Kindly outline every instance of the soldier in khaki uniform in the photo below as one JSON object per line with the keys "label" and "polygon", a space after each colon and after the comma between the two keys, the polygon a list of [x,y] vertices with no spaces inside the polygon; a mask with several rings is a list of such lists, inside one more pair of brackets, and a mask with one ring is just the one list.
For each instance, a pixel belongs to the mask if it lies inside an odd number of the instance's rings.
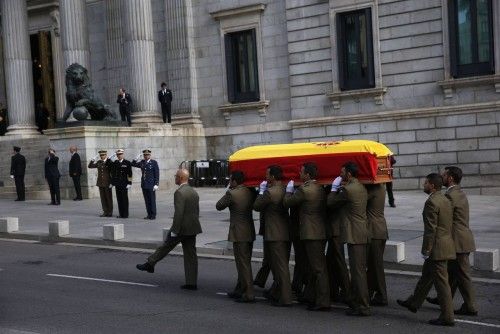
{"label": "soldier in khaki uniform", "polygon": [[330,309],[330,296],[325,253],[326,237],[325,229],[326,197],[324,190],[315,180],[317,173],[317,166],[313,163],[306,163],[301,167],[300,174],[300,178],[303,183],[294,193],[294,188],[293,181],[289,182],[286,188],[286,193],[283,201],[285,208],[298,207],[299,211],[299,227],[300,238],[304,245],[305,251],[310,268],[310,272],[304,294],[304,300],[310,303],[308,310],[315,311],[324,311]]}
{"label": "soldier in khaki uniform", "polygon": [[[367,196],[367,192],[365,188],[357,179],[358,171],[357,165],[352,162],[345,163],[341,170],[341,176],[336,178],[332,185],[332,192],[328,195],[327,204],[330,209],[335,209],[342,208],[343,212],[340,228],[341,241],[348,244],[348,250],[351,279],[351,285],[347,303],[351,307],[346,311],[346,315],[367,316],[371,315],[369,303],[369,295],[367,283],[366,268],[366,258],[367,244],[369,241],[369,234],[366,214]],[[343,187],[340,183],[344,183]]]}
{"label": "soldier in khaki uniform", "polygon": [[453,306],[450,287],[448,282],[447,261],[452,260],[456,258],[454,243],[452,236],[453,213],[450,201],[441,193],[442,179],[440,175],[436,173],[430,173],[426,178],[424,185],[424,190],[429,196],[425,203],[423,211],[424,231],[421,253],[425,260],[422,269],[422,274],[416,286],[413,294],[405,300],[397,300],[397,303],[415,313],[422,304],[431,288],[434,283],[436,289],[441,310],[439,318],[430,320],[429,323],[433,325],[444,326],[454,326]]}
{"label": "soldier in khaki uniform", "polygon": [[[477,309],[475,299],[475,294],[471,279],[470,272],[469,253],[475,251],[475,244],[473,235],[469,227],[469,204],[465,193],[461,190],[460,185],[463,173],[461,169],[455,166],[446,167],[442,173],[443,183],[447,189],[445,195],[450,201],[453,209],[453,226],[452,230],[456,254],[456,260],[449,261],[448,266],[449,283],[451,289],[452,299],[458,287],[464,301],[460,309],[454,311],[455,314],[477,316]],[[427,298],[428,301],[434,304],[439,304],[438,298]]]}
{"label": "soldier in khaki uniform", "polygon": [[166,240],[163,245],[156,250],[151,256],[149,256],[146,263],[136,265],[137,269],[153,273],[155,265],[180,243],[182,244],[184,260],[185,280],[185,284],[181,286],[182,289],[191,290],[197,290],[198,260],[196,250],[196,235],[202,233],[201,226],[199,220],[199,197],[196,191],[188,184],[189,176],[189,172],[185,169],[179,169],[175,175],[175,184],[179,186],[174,195],[174,213],[173,222]]}
{"label": "soldier in khaki uniform", "polygon": [[113,164],[111,160],[107,156],[107,150],[101,150],[98,152],[100,160],[96,161],[94,157],[88,164],[88,168],[97,168],[98,173],[96,185],[99,189],[100,198],[103,212],[99,217],[112,217],[113,211],[112,191],[110,186],[111,182],[111,175]]}
{"label": "soldier in khaki uniform", "polygon": [[219,211],[229,208],[230,214],[230,222],[228,240],[233,243],[233,249],[238,275],[238,281],[234,291],[228,294],[229,297],[234,298],[236,302],[248,303],[255,302],[255,297],[253,287],[253,277],[252,273],[251,260],[253,245],[255,238],[255,230],[252,211],[254,200],[254,195],[251,190],[243,185],[244,179],[244,174],[240,171],[232,171],[230,179],[230,188],[226,193],[216,204],[216,209]]}
{"label": "soldier in khaki uniform", "polygon": [[285,189],[281,181],[282,177],[282,169],[278,166],[269,166],[266,171],[266,181],[261,182],[259,194],[253,206],[254,210],[258,211],[263,213],[265,222],[264,240],[267,245],[269,259],[275,283],[272,288],[270,294],[274,300],[272,305],[277,306],[292,306],[292,297],[290,275],[288,264],[289,260],[289,217],[288,212],[283,205],[283,199],[285,195]]}
{"label": "soldier in khaki uniform", "polygon": [[387,225],[384,214],[385,200],[385,188],[383,184],[370,184],[365,186],[368,194],[367,209],[368,228],[370,233],[371,239],[368,245],[367,260],[367,273],[370,302],[371,305],[380,306],[386,306],[388,303],[383,259],[386,241],[388,237]]}

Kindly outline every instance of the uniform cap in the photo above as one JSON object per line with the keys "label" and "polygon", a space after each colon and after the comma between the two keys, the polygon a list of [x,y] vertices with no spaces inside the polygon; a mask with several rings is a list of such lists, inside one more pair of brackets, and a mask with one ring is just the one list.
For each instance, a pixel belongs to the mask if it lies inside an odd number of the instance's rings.
{"label": "uniform cap", "polygon": [[124,152],[124,150],[122,149],[118,149],[118,151],[117,149],[115,153],[118,154],[123,154]]}
{"label": "uniform cap", "polygon": [[146,149],[141,152],[144,154],[151,154],[151,150],[147,149]]}
{"label": "uniform cap", "polygon": [[101,154],[107,154],[107,150],[99,150],[98,153]]}
{"label": "uniform cap", "polygon": [[17,146],[13,146],[13,150],[16,152],[20,152],[21,148]]}

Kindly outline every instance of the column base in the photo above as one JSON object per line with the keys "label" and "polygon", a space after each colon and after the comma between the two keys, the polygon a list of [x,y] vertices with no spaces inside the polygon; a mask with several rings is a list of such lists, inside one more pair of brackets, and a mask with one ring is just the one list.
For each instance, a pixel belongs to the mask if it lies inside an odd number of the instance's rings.
{"label": "column base", "polygon": [[137,112],[139,113],[134,113],[131,115],[132,121],[132,127],[137,126],[141,127],[143,126],[147,126],[148,124],[163,123],[161,115],[157,113],[151,112]]}
{"label": "column base", "polygon": [[4,136],[15,136],[23,138],[29,138],[37,136],[39,136],[42,134],[36,129],[39,129],[35,126],[31,125],[12,125],[7,127],[7,131]]}
{"label": "column base", "polygon": [[188,114],[181,114],[173,115],[172,118],[172,124],[177,127],[182,127],[199,128],[203,128],[203,124],[201,120],[199,115],[190,113]]}

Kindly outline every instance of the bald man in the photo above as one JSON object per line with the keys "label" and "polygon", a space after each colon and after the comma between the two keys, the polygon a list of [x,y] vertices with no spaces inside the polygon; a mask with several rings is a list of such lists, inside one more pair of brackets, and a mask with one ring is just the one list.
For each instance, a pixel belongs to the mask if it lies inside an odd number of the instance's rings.
{"label": "bald man", "polygon": [[73,200],[78,201],[82,200],[82,194],[81,189],[80,178],[82,174],[81,160],[79,155],[77,152],[77,147],[73,145],[74,146],[70,146],[69,150],[71,157],[69,164],[69,173],[71,178],[72,178],[75,190],[76,196]]}
{"label": "bald man", "polygon": [[201,226],[199,220],[199,197],[196,191],[188,184],[189,172],[185,169],[179,169],[175,175],[175,184],[179,186],[174,195],[174,208],[175,208],[172,226],[165,242],[148,258],[146,263],[137,265],[136,268],[153,274],[156,263],[163,259],[173,249],[180,243],[182,244],[184,258],[185,278],[185,284],[181,286],[182,289],[191,290],[197,290],[197,284],[198,262],[196,250],[196,235],[202,233]]}

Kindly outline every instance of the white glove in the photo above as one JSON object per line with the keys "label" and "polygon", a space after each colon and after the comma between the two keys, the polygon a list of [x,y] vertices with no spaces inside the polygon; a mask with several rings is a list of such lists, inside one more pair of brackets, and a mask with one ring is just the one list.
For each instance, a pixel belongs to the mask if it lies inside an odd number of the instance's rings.
{"label": "white glove", "polygon": [[138,161],[141,160],[142,157],[142,153],[138,154],[136,158],[134,160]]}
{"label": "white glove", "polygon": [[293,193],[294,191],[294,181],[292,180],[290,180],[287,185],[286,188],[286,192],[289,193]]}
{"label": "white glove", "polygon": [[100,155],[98,154],[94,156],[91,160],[91,161],[95,162],[96,159],[100,157]]}
{"label": "white glove", "polygon": [[109,188],[112,189],[113,187],[112,183],[111,185],[110,183]]}
{"label": "white glove", "polygon": [[116,153],[115,153],[108,158],[113,161],[116,159]]}
{"label": "white glove", "polygon": [[158,188],[158,185],[154,185],[153,190],[154,191],[158,190],[159,186]]}
{"label": "white glove", "polygon": [[171,236],[173,237],[177,237],[177,234],[173,232],[170,232]]}
{"label": "white glove", "polygon": [[331,191],[333,192],[337,192],[341,186],[342,178],[343,177],[339,176],[337,178],[336,177],[332,183]]}
{"label": "white glove", "polygon": [[427,255],[423,255],[422,253],[422,257],[425,261],[426,260],[430,257]]}
{"label": "white glove", "polygon": [[262,195],[264,195],[262,194],[266,191],[267,187],[267,181],[263,181],[263,183],[262,181],[259,187],[259,194]]}
{"label": "white glove", "polygon": [[229,182],[226,187],[225,190],[226,192],[230,190],[231,182]]}
{"label": "white glove", "polygon": [[10,175],[10,178],[13,179],[14,179],[14,175]]}
{"label": "white glove", "polygon": [[131,187],[131,185],[129,184],[127,184],[126,188],[128,191]]}

